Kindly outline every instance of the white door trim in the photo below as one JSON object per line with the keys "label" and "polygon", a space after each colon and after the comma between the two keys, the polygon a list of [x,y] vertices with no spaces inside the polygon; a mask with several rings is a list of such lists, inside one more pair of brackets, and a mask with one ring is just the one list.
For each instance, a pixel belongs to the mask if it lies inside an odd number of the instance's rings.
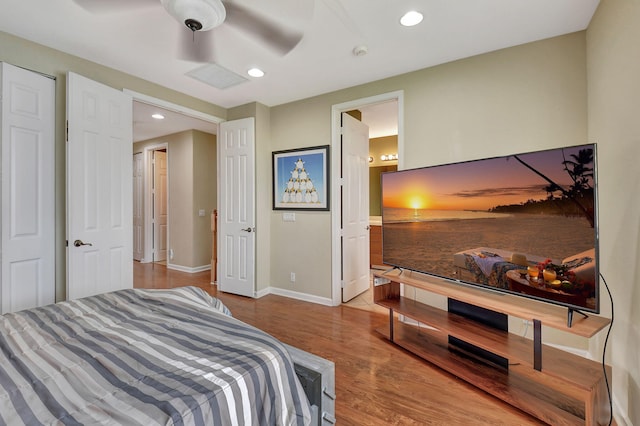
{"label": "white door trim", "polygon": [[340,171],[341,157],[340,147],[341,137],[341,113],[366,106],[397,99],[398,107],[398,169],[402,169],[404,154],[404,91],[400,90],[333,105],[331,115],[331,132],[332,136],[331,145],[331,168],[332,172],[331,179],[331,236],[332,240],[331,245],[332,249],[331,258],[332,303],[335,307],[341,304],[341,274],[342,258],[340,229],[342,205],[340,197],[341,191],[339,190],[341,185]]}
{"label": "white door trim", "polygon": [[201,112],[196,110],[161,99],[130,90],[125,88],[123,92],[130,94],[135,101],[159,107],[171,111],[182,114],[208,122],[218,124],[226,120],[223,118],[206,113]]}

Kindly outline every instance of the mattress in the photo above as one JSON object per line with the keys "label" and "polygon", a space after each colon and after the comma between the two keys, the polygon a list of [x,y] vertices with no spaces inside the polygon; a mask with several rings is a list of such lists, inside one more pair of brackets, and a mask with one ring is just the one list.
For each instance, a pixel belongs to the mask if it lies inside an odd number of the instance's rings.
{"label": "mattress", "polygon": [[0,317],[0,425],[71,424],[142,425],[308,425],[311,419],[309,403],[297,378],[289,353],[281,342],[260,330],[233,318],[221,302],[195,286],[169,290],[128,289],[4,315]]}

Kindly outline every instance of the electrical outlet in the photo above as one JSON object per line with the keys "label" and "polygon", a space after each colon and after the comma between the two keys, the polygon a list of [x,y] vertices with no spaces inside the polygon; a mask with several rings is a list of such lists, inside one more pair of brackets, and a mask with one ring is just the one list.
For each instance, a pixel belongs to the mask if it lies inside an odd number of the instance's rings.
{"label": "electrical outlet", "polygon": [[169,249],[169,258],[172,259],[174,258],[174,253],[173,249]]}
{"label": "electrical outlet", "polygon": [[290,275],[290,280],[291,282],[295,282],[296,280],[296,276],[295,272],[291,272]]}

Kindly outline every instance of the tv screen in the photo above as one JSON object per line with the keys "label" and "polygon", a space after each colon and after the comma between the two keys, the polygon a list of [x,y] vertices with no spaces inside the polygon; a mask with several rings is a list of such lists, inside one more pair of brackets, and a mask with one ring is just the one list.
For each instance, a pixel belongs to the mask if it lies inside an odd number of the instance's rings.
{"label": "tv screen", "polygon": [[381,176],[382,196],[383,262],[388,265],[460,282],[515,294],[590,312],[599,313],[597,206],[596,193],[596,146],[590,144],[386,173]]}

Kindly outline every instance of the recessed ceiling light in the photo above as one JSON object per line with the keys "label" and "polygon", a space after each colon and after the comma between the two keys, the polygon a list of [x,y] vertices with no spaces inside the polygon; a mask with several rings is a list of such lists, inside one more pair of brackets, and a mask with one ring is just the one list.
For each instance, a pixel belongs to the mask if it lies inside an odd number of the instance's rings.
{"label": "recessed ceiling light", "polygon": [[159,120],[161,120],[165,118],[164,115],[158,113],[154,113],[153,115],[152,113],[152,118]]}
{"label": "recessed ceiling light", "polygon": [[259,78],[264,76],[264,72],[261,69],[257,68],[252,68],[247,71],[247,74],[253,77]]}
{"label": "recessed ceiling light", "polygon": [[407,12],[400,20],[400,23],[404,26],[413,26],[418,24],[423,20],[423,16],[420,12],[414,11],[409,11],[411,12]]}

